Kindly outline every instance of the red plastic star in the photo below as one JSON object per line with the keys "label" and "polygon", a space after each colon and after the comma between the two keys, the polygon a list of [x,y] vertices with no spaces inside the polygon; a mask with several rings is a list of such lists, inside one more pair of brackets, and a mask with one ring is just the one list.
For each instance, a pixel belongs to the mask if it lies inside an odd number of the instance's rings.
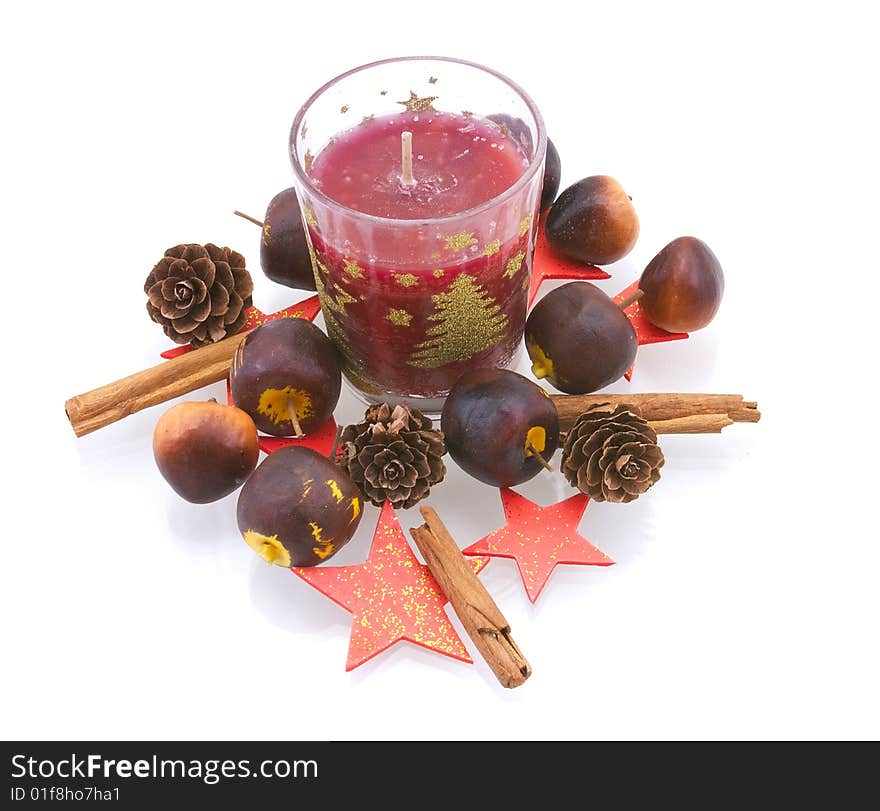
{"label": "red plastic star", "polygon": [[[625,309],[625,313],[631,321],[636,333],[639,346],[676,340],[680,340],[689,338],[689,333],[670,333],[652,324],[641,310],[640,303],[636,301]],[[638,279],[613,298],[614,301],[619,303],[629,296],[637,289],[639,282]],[[627,380],[631,380],[633,367],[624,374]]]}
{"label": "red plastic star", "polygon": [[[389,502],[384,503],[368,558],[363,564],[350,566],[293,568],[293,572],[353,615],[346,671],[350,671],[402,640],[407,640],[428,649],[468,663],[472,660],[444,610],[447,599],[425,565],[418,562],[405,538],[397,517]],[[486,557],[471,561],[475,572],[479,572],[489,561]]]}
{"label": "red plastic star", "polygon": [[545,228],[547,214],[541,217],[539,224],[533,261],[529,297],[529,306],[534,302],[540,286],[545,279],[598,280],[610,278],[610,274],[594,265],[579,263],[563,256],[550,247],[546,239]]}
{"label": "red plastic star", "polygon": [[[320,311],[320,304],[317,294],[276,312],[269,314],[265,314],[254,305],[247,310],[246,321],[241,330],[243,332],[254,328],[266,322],[280,318],[289,317],[305,318],[312,322]],[[191,351],[195,348],[188,344],[169,349],[161,353],[161,357],[165,359],[171,359]]]}
{"label": "red plastic star", "polygon": [[[311,448],[324,456],[329,456],[335,443],[338,427],[332,415],[325,423],[316,430],[301,438],[293,436],[287,437],[268,436],[262,434],[258,434],[258,446],[265,454],[270,454],[282,448],[290,446],[301,446]],[[227,394],[227,401],[228,405],[234,405],[232,398],[230,385],[228,377],[226,382]]]}
{"label": "red plastic star", "polygon": [[577,528],[589,501],[589,497],[581,493],[546,507],[541,507],[510,489],[500,491],[507,524],[462,551],[466,555],[480,555],[513,558],[516,562],[528,596],[532,604],[536,601],[556,565],[567,564],[607,566],[615,562],[579,534]]}

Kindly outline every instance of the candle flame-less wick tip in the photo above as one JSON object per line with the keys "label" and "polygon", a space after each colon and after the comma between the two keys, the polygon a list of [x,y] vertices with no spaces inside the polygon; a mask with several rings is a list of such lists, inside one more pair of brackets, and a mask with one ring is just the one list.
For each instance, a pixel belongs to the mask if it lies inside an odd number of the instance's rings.
{"label": "candle flame-less wick tip", "polygon": [[401,182],[403,186],[414,186],[416,183],[413,173],[412,152],[412,132],[408,131],[401,131]]}

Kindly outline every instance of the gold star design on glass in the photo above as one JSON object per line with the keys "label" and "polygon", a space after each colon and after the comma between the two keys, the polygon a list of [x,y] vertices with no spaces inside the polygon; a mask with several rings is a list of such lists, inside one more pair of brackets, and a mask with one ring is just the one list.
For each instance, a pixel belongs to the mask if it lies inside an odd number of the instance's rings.
{"label": "gold star design on glass", "polygon": [[459,251],[471,245],[477,243],[471,232],[463,231],[453,235],[444,237],[446,248],[453,251]]}
{"label": "gold star design on glass", "polygon": [[499,251],[501,247],[501,240],[496,239],[486,245],[484,252],[484,255],[488,257],[493,255]]}
{"label": "gold star design on glass", "polygon": [[317,222],[313,212],[310,208],[306,207],[303,211],[305,219],[307,223],[310,227],[317,228]]}
{"label": "gold star design on glass", "polygon": [[396,326],[400,326],[405,327],[409,326],[413,316],[406,309],[400,309],[390,308],[386,317],[389,322]]}
{"label": "gold star design on glass", "polygon": [[441,278],[443,277],[445,272],[443,268],[438,268],[433,271],[433,276],[436,278]]}
{"label": "gold star design on glass", "polygon": [[364,268],[358,265],[355,261],[345,258],[344,262],[343,271],[344,272],[353,278],[360,279],[364,278],[365,273]]}
{"label": "gold star design on glass", "polygon": [[344,114],[348,112],[350,108],[350,105],[346,104],[340,108],[340,113]]}
{"label": "gold star design on glass", "polygon": [[440,97],[435,96],[419,97],[415,92],[411,91],[409,100],[395,102],[404,106],[408,112],[417,112],[434,108],[432,103]]}
{"label": "gold star design on glass", "polygon": [[527,214],[522,220],[519,227],[519,236],[521,237],[525,235],[528,231],[531,225],[532,219],[532,214]]}
{"label": "gold star design on glass", "polygon": [[406,274],[392,274],[394,281],[398,284],[404,287],[410,287],[418,285],[418,279],[413,273],[408,273]]}
{"label": "gold star design on glass", "polygon": [[304,166],[306,173],[310,173],[311,171],[314,160],[314,157],[310,151],[311,150],[307,150],[304,157]]}
{"label": "gold star design on glass", "polygon": [[525,255],[523,251],[520,251],[508,261],[505,272],[503,275],[508,278],[512,278],[521,268]]}

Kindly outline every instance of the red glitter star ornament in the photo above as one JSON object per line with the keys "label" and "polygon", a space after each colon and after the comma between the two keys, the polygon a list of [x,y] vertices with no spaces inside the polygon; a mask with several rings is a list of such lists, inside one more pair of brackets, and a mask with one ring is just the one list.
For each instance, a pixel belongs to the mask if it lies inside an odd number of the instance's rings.
{"label": "red glitter star ornament", "polygon": [[610,274],[600,268],[590,264],[583,264],[567,258],[554,250],[547,241],[545,230],[547,214],[541,217],[536,240],[535,251],[533,260],[529,296],[529,306],[534,302],[540,286],[545,279],[600,280],[610,278]]}
{"label": "red glitter star ornament", "polygon": [[463,550],[463,554],[515,559],[530,602],[535,603],[557,564],[608,566],[615,562],[579,534],[577,528],[589,501],[588,497],[580,493],[557,503],[542,507],[506,487],[500,491],[502,503],[507,521],[506,525]]}
{"label": "red glitter star ornament", "polygon": [[[351,613],[353,617],[346,670],[350,671],[402,640],[406,640],[436,652],[468,663],[472,660],[444,610],[447,599],[426,566],[417,560],[404,535],[392,506],[386,501],[382,509],[368,558],[363,564],[348,566],[321,566],[291,569],[295,574]],[[481,557],[471,561],[476,574],[486,566],[489,558]]]}
{"label": "red glitter star ornament", "polygon": [[[245,323],[240,332],[247,331],[267,322],[280,318],[290,317],[305,318],[312,322],[320,311],[320,304],[317,294],[276,312],[269,314],[264,313],[255,306],[248,309]],[[188,344],[169,349],[161,353],[161,357],[165,359],[171,359],[191,351],[195,348]]]}
{"label": "red glitter star ornament", "polygon": [[[636,301],[626,308],[624,312],[631,321],[636,333],[639,346],[676,340],[680,340],[689,338],[689,333],[670,333],[652,324],[643,313],[640,306],[640,302]],[[622,291],[612,298],[615,302],[619,303],[634,293],[639,284],[638,279]],[[630,382],[633,372],[633,366],[625,374],[626,379]]]}

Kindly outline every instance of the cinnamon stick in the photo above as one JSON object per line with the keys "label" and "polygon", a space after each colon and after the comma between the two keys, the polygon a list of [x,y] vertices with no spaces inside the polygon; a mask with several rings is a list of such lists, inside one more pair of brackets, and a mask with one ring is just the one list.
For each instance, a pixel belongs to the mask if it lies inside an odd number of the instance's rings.
{"label": "cinnamon stick", "polygon": [[730,425],[734,422],[725,412],[718,414],[696,414],[665,420],[648,420],[649,424],[657,434],[691,434],[720,433],[722,429]]}
{"label": "cinnamon stick", "polygon": [[247,333],[240,333],[139,372],[93,390],[68,399],[65,404],[66,413],[77,436],[82,436],[146,408],[169,400],[215,382],[223,380],[228,374],[232,358],[236,349]]}
{"label": "cinnamon stick", "polygon": [[568,431],[579,416],[591,406],[602,403],[622,403],[638,406],[645,420],[652,421],[672,420],[696,415],[725,414],[734,422],[758,422],[760,417],[756,402],[746,401],[738,394],[718,394],[651,393],[647,394],[599,394],[577,395],[552,395],[551,399],[556,406],[559,414],[560,431]]}
{"label": "cinnamon stick", "polygon": [[410,533],[423,556],[432,574],[449,600],[470,637],[503,686],[511,688],[521,685],[531,674],[531,667],[511,637],[509,624],[486,589],[476,576],[434,509],[424,505],[420,511],[426,523],[422,526],[411,529]]}

